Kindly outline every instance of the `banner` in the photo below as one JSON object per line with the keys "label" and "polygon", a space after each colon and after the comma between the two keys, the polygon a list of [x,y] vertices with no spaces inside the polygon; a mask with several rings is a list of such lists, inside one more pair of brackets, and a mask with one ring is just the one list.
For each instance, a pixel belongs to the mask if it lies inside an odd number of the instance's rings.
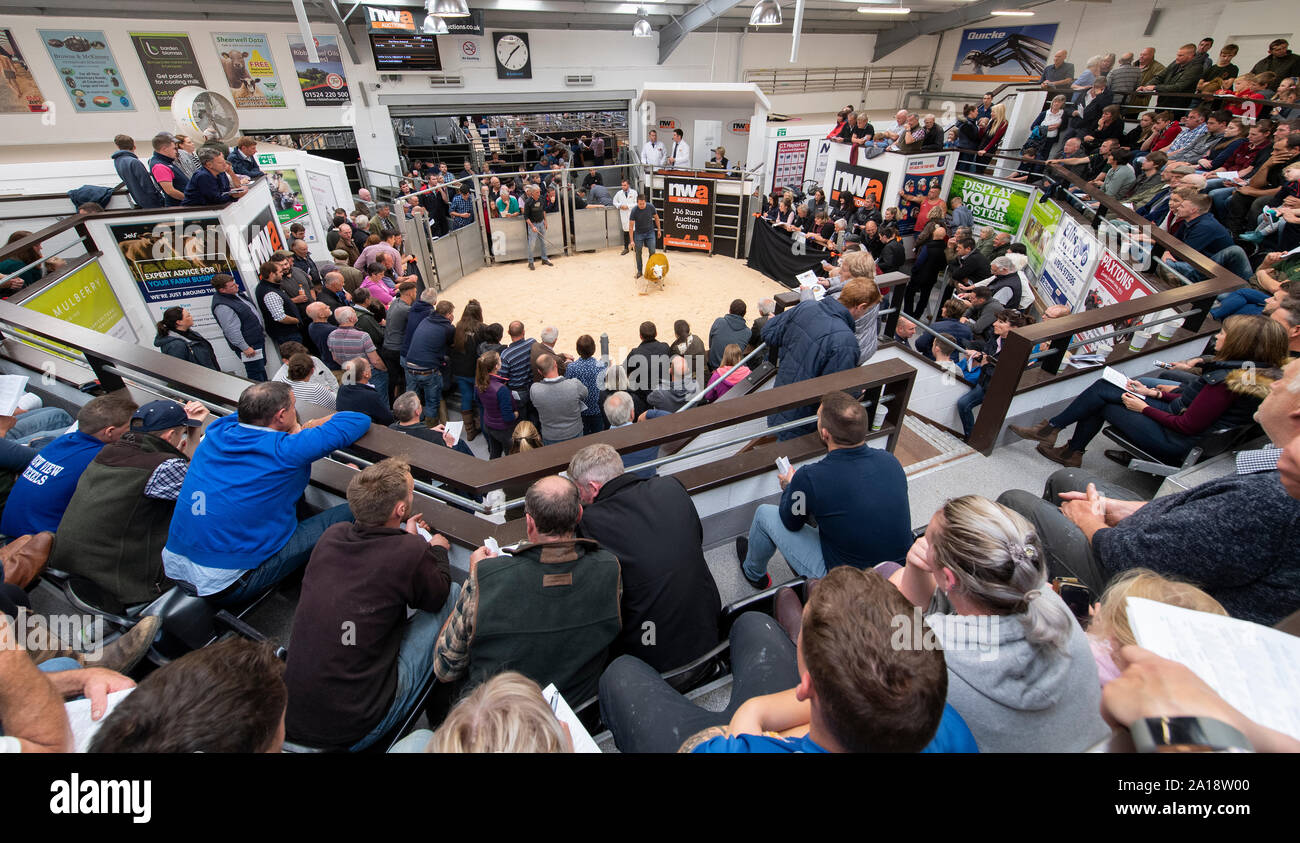
{"label": "banner", "polygon": [[[137,343],[138,339],[97,258],[89,262],[22,302],[20,306],[123,341]],[[79,350],[57,343],[52,343],[67,349],[69,359],[80,359]],[[41,338],[42,342],[51,343],[49,339]]]}
{"label": "banner", "polygon": [[39,113],[48,111],[45,98],[31,74],[29,67],[15,41],[10,29],[0,29],[0,69],[3,73],[4,83],[0,88],[0,113]]}
{"label": "banner", "polygon": [[1038,82],[1046,65],[1057,30],[1057,24],[1026,25],[963,30],[961,40],[958,45],[952,81],[970,81],[1028,83]]}
{"label": "banner", "polygon": [[340,51],[336,36],[314,36],[319,62],[314,64],[308,61],[306,48],[300,36],[289,34],[288,39],[295,70],[306,106],[330,106],[350,103],[350,97]]}
{"label": "banner", "polygon": [[39,30],[54,66],[60,75],[76,112],[107,111],[135,111],[134,107],[118,66],[102,31]]}
{"label": "banner", "polygon": [[826,172],[829,159],[832,141],[823,139],[818,142],[818,147],[814,167],[811,179],[819,184],[825,183]]}
{"label": "banner", "polygon": [[[322,220],[328,220],[332,214],[332,209],[338,204],[330,176],[310,171],[305,171],[306,178],[309,190],[317,207],[321,210]],[[310,242],[316,242],[315,226],[305,224],[307,231],[306,239]]]}
{"label": "banner", "polygon": [[[942,192],[943,182],[949,160],[956,153],[943,153],[912,157],[908,159],[901,193],[905,196],[919,200],[925,200],[930,189],[938,186]],[[912,234],[925,227],[926,221],[919,219],[920,206],[919,202],[904,202],[900,200],[899,205],[900,212],[897,225],[900,235]]]}
{"label": "banner", "polygon": [[855,205],[861,208],[865,203],[865,197],[869,195],[874,196],[878,208],[883,206],[883,202],[888,186],[889,174],[881,170],[848,164],[842,161],[836,161],[832,164],[828,182],[829,186],[828,199],[834,202],[841,202],[841,196],[846,193],[854,198]]}
{"label": "banner", "polygon": [[752,218],[750,222],[752,237],[746,262],[747,266],[792,289],[799,287],[798,275],[808,271],[820,270],[822,261],[830,259],[830,252],[805,239],[796,241],[793,234],[762,219]]}
{"label": "banner", "polygon": [[809,140],[787,140],[777,141],[775,163],[773,169],[773,183],[774,189],[788,186],[797,189],[802,189],[808,154]]}
{"label": "banner", "polygon": [[220,326],[212,315],[210,305],[214,290],[211,279],[220,272],[232,275],[248,293],[252,293],[230,255],[224,228],[217,217],[202,217],[173,222],[133,223],[108,226],[112,235],[149,311],[155,320],[160,320],[165,309],[176,306],[188,309],[194,320],[194,329],[212,344],[222,371],[243,372],[240,361],[224,339]]}
{"label": "banner", "polygon": [[[419,22],[410,8],[393,8],[373,6],[366,6],[368,32],[391,33],[415,33],[423,31],[419,25],[423,23],[424,13],[420,12]],[[469,16],[443,18],[448,35],[483,35],[482,10],[471,10]]]}
{"label": "banner", "polygon": [[1029,268],[1035,277],[1041,273],[1062,216],[1061,207],[1054,202],[1035,201],[1030,204],[1028,217],[1021,239],[1026,248]]}
{"label": "banner", "polygon": [[307,219],[310,214],[310,207],[306,204],[296,170],[290,168],[267,171],[268,181],[277,216],[283,230],[287,232],[290,222],[301,222],[310,233],[312,227]]}
{"label": "banner", "polygon": [[[1154,293],[1154,289],[1139,275],[1130,269],[1112,251],[1104,250],[1100,257],[1086,294],[1076,312],[1091,311]],[[1072,338],[1072,343],[1081,341],[1130,327],[1140,321],[1141,315],[1083,332]],[[1104,352],[1126,338],[1120,337],[1080,346],[1077,353]]]}
{"label": "banner", "polygon": [[956,173],[953,178],[949,195],[959,195],[972,212],[977,236],[981,227],[988,226],[996,232],[1002,232],[1014,235],[1018,232],[1034,189],[1026,186],[960,173]]}
{"label": "banner", "polygon": [[1091,229],[1076,222],[1073,218],[1059,216],[1061,210],[1057,207],[1059,223],[1035,290],[1040,309],[1060,303],[1076,311],[1090,281],[1095,263],[1102,248]]}
{"label": "banner", "polygon": [[234,104],[238,108],[286,108],[285,95],[275,69],[268,38],[265,34],[253,33],[218,33],[213,33],[213,39]]}
{"label": "banner", "polygon": [[173,97],[177,91],[186,86],[206,87],[188,35],[184,33],[129,33],[160,110],[170,110]]}
{"label": "banner", "polygon": [[712,179],[687,179],[666,177],[664,181],[664,246],[711,252],[713,226],[715,185]]}

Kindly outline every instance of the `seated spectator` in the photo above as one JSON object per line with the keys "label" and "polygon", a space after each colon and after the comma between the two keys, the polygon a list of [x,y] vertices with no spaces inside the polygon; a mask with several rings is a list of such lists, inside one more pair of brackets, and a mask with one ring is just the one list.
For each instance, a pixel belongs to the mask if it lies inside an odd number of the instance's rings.
{"label": "seated spectator", "polygon": [[671,413],[677,412],[700,391],[699,383],[691,376],[686,359],[680,356],[672,356],[670,363],[669,381],[650,393],[647,400],[649,407]]}
{"label": "seated spectator", "polygon": [[1103,688],[1118,676],[1127,666],[1121,655],[1122,649],[1136,644],[1136,639],[1127,615],[1127,599],[1131,597],[1151,600],[1173,606],[1224,616],[1228,614],[1221,604],[1195,585],[1142,568],[1131,568],[1112,579],[1105,592],[1093,607],[1093,614],[1087,627],[1089,643],[1098,668],[1099,679]]}
{"label": "seated spectator", "polygon": [[624,365],[628,379],[628,391],[634,400],[637,416],[645,412],[648,407],[647,399],[651,391],[660,387],[669,377],[669,369],[672,352],[667,344],[657,340],[657,327],[653,322],[647,321],[638,326],[641,343],[629,352]]}
{"label": "seated spectator", "polygon": [[318,385],[333,395],[338,390],[339,384],[336,377],[320,358],[310,355],[306,347],[300,343],[292,341],[287,341],[278,346],[280,357],[285,361],[270,380],[279,382],[292,383],[289,374],[289,362],[292,357],[298,354],[307,355],[312,367],[308,380]]}
{"label": "seated spectator", "polygon": [[728,314],[715,320],[710,330],[708,361],[710,371],[717,369],[721,364],[722,356],[726,346],[732,343],[743,345],[750,339],[751,331],[745,320],[746,304],[742,299],[736,299],[731,303]]}
{"label": "seated spectator", "polygon": [[927,628],[944,647],[949,680],[947,700],[972,731],[981,752],[1081,752],[1106,738],[1110,731],[1100,717],[1100,685],[1085,633],[1048,581],[1048,564],[1043,544],[1032,525],[1010,508],[975,495],[949,499],[932,517],[925,535],[914,543],[903,567],[890,578],[912,605],[925,611]]}
{"label": "seated spectator", "polygon": [[620,656],[601,677],[599,706],[621,752],[772,753],[809,752],[975,752],[975,743],[958,713],[944,701],[951,694],[944,653],[939,647],[898,647],[890,636],[896,618],[908,616],[907,602],[876,573],[838,568],[818,583],[803,611],[797,647],[774,620],[757,612],[744,613],[733,625],[730,638],[734,671],[730,704],[722,711],[708,711],[689,701],[668,686],[648,664],[631,656]]}
{"label": "seated spectator", "polygon": [[670,347],[672,355],[680,355],[686,359],[688,370],[696,381],[701,381],[706,378],[708,370],[708,355],[702,340],[691,332],[689,323],[685,320],[675,320],[674,327],[675,338]]}
{"label": "seated spectator", "polygon": [[427,752],[445,754],[492,753],[568,753],[574,752],[572,739],[567,726],[558,719],[537,683],[515,671],[503,671],[484,682],[458,702],[435,732],[425,729],[417,730],[393,747],[392,753]]}
{"label": "seated spectator", "polygon": [[582,380],[563,378],[559,371],[557,359],[553,354],[545,353],[537,359],[537,368],[542,378],[530,387],[530,403],[536,409],[541,421],[541,435],[544,446],[582,437],[584,429],[582,415],[586,408],[588,389]]}
{"label": "seated spectator", "polygon": [[[565,478],[550,476],[532,483],[525,496],[526,541],[507,556],[493,556],[489,548],[478,548],[471,557],[470,571],[451,616],[438,636],[434,671],[440,682],[463,680],[474,686],[508,667],[540,682],[554,683],[565,698],[578,704],[594,695],[609,647],[620,634],[620,567],[616,557],[593,541],[574,536],[583,512],[577,488]],[[540,594],[548,599],[530,599]]]}
{"label": "seated spectator", "polygon": [[[940,309],[940,318],[930,326],[935,333],[950,335],[962,347],[973,338],[970,327],[960,320],[966,314],[969,306],[967,302],[955,298],[946,300]],[[924,336],[917,338],[916,350],[929,359],[936,360],[934,345],[934,334],[926,332]],[[940,350],[946,356],[954,349],[950,346],[944,345]]]}
{"label": "seated spectator", "polygon": [[[88,579],[123,607],[152,601],[174,585],[164,574],[161,555],[178,495],[199,438],[198,430],[209,413],[202,403],[192,402],[185,406],[163,398],[145,405],[134,412],[129,430],[101,449],[82,474],[58,528],[49,566]],[[120,607],[104,606],[111,611],[120,611]]]}
{"label": "seated spectator", "polygon": [[55,532],[73,496],[80,478],[85,470],[105,445],[115,442],[128,430],[137,406],[125,391],[90,399],[77,413],[77,430],[60,436],[41,449],[15,479],[0,518],[0,533],[11,538],[43,532]]}
{"label": "seated spectator", "polygon": [[293,391],[297,402],[311,404],[333,412],[337,407],[336,392],[339,388],[339,382],[331,375],[327,374],[335,392],[323,387],[315,378],[315,359],[304,353],[298,353],[289,357],[286,365],[286,377],[282,382],[287,382]]}
{"label": "seated spectator", "polygon": [[[631,426],[636,418],[634,414],[634,402],[629,392],[620,390],[608,394],[602,405],[610,430]],[[641,464],[658,458],[659,446],[651,446],[622,454],[622,461],[625,468],[630,469]],[[636,471],[637,476],[648,478],[655,476],[655,468]],[[658,413],[662,411],[648,411]]]}
{"label": "seated spectator", "polygon": [[162,353],[215,370],[219,370],[215,352],[210,342],[199,333],[193,330],[194,320],[189,310],[181,307],[170,307],[163,312],[162,318],[156,325],[157,334],[153,343]]}
{"label": "seated spectator", "polygon": [[242,391],[237,413],[210,422],[177,499],[187,503],[175,509],[163,558],[166,574],[185,589],[222,605],[236,605],[270,588],[305,564],[317,539],[330,525],[352,517],[344,504],[298,522],[296,504],[308,484],[312,463],[337,449],[350,445],[369,431],[370,419],[361,413],[345,412],[298,424],[291,387],[281,383],[259,383]]}
{"label": "seated spectator", "polygon": [[[0,416],[0,435],[6,443],[25,446],[37,450],[67,432],[75,420],[65,410],[55,407],[43,407],[40,397],[25,391],[12,416]],[[13,468],[20,472],[34,454],[29,454],[22,464]]]}
{"label": "seated spectator", "polygon": [[523,420],[516,424],[511,434],[510,447],[508,453],[512,455],[542,448],[544,444],[539,430],[531,421]]}
{"label": "seated spectator", "polygon": [[285,713],[288,695],[283,677],[284,666],[268,643],[256,643],[240,637],[232,637],[188,653],[150,674],[107,716],[88,747],[90,753],[280,753],[285,735]]}
{"label": "seated spectator", "polygon": [[618,557],[621,574],[623,631],[613,648],[613,654],[627,653],[640,658],[660,672],[684,666],[703,655],[718,643],[719,591],[703,554],[703,526],[689,494],[677,479],[670,477],[641,478],[624,472],[623,458],[609,445],[598,444],[582,448],[570,461],[567,472],[577,487],[584,507],[576,535],[599,542],[600,547]]}
{"label": "seated spectator", "polygon": [[[1007,490],[998,500],[1029,518],[1047,546],[1052,575],[1077,577],[1095,594],[1103,593],[1113,575],[1138,566],[1195,583],[1223,605],[1231,616],[1267,625],[1275,624],[1300,607],[1300,501],[1290,496],[1279,481],[1277,450],[1238,453],[1236,473],[1145,503],[1136,493],[1080,469],[1057,471],[1049,478],[1041,499],[1026,491]],[[1300,363],[1291,362],[1257,410],[1255,418],[1275,445],[1286,448],[1300,437]]]}
{"label": "seated spectator", "polygon": [[820,577],[840,564],[863,568],[887,561],[903,559],[911,540],[907,482],[900,463],[891,453],[866,445],[869,422],[867,410],[845,392],[832,392],[824,396],[817,411],[817,433],[827,450],[827,457],[778,477],[783,492],[779,505],[759,505],[748,536],[736,538],[736,552],[746,581],[759,590],[772,584],[766,568],[774,552],[778,549],[795,574],[807,577]]}
{"label": "seated spectator", "polygon": [[720,367],[714,371],[708,382],[709,389],[705,394],[704,401],[709,402],[717,401],[733,387],[745,379],[751,372],[750,367],[737,365],[743,357],[741,346],[731,342],[724,351]]}
{"label": "seated spectator", "polygon": [[391,425],[395,420],[387,401],[386,392],[381,390],[371,382],[372,372],[370,362],[362,357],[354,357],[344,363],[344,375],[336,398],[336,408],[340,411],[350,411],[365,414],[373,423],[383,426]]}
{"label": "seated spectator", "polygon": [[[1032,427],[1009,426],[1019,437],[1038,441],[1037,452],[1067,467],[1079,467],[1086,447],[1107,421],[1148,454],[1177,465],[1206,433],[1248,424],[1275,378],[1269,373],[1287,359],[1287,335],[1281,325],[1263,316],[1230,316],[1215,339],[1215,358],[1202,364],[1201,377],[1186,387],[1171,385],[1150,386],[1130,380],[1127,391],[1098,379],[1059,414]],[[1058,448],[1055,443],[1061,429],[1076,424],[1071,440]],[[1124,451],[1113,456],[1126,465],[1130,457]]]}
{"label": "seated spectator", "polygon": [[[413,478],[406,462],[390,458],[366,467],[348,483],[347,500],[355,521],[335,524],[322,534],[310,556],[293,622],[293,645],[285,673],[290,703],[286,717],[287,736],[313,746],[361,751],[406,719],[433,671],[434,643],[461,590],[450,578],[448,541],[443,535],[420,536],[425,518],[415,510]],[[408,617],[408,606],[416,611]]]}
{"label": "seated spectator", "polygon": [[[996,316],[990,328],[991,335],[987,340],[972,331],[973,338],[966,343],[971,347],[965,354],[968,362],[964,365],[967,372],[979,371],[974,388],[959,397],[956,405],[963,428],[963,439],[969,439],[975,423],[973,411],[975,407],[980,406],[985,398],[988,385],[992,379],[1005,339],[1013,329],[1028,324],[1025,316],[1019,311],[1004,308],[996,311]],[[974,305],[986,310],[998,307],[995,299],[981,305]]]}
{"label": "seated spectator", "polygon": [[244,195],[248,189],[243,186],[232,186],[232,181],[228,173],[229,168],[222,150],[204,145],[198,152],[200,167],[188,181],[181,204],[185,206],[204,206],[225,205]]}

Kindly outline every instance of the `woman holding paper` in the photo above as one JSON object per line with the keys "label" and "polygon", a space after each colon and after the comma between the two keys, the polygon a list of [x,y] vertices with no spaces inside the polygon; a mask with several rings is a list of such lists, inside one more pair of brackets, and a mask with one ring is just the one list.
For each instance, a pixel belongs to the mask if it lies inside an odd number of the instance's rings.
{"label": "woman holding paper", "polygon": [[[1152,387],[1130,379],[1124,388],[1105,379],[1094,382],[1061,413],[1032,427],[1009,427],[1018,437],[1039,441],[1038,452],[1053,461],[1069,467],[1080,467],[1084,450],[1106,422],[1111,424],[1138,447],[1162,461],[1180,463],[1203,434],[1248,424],[1288,356],[1288,334],[1281,324],[1262,316],[1235,316],[1228,319],[1216,337],[1215,356],[1202,364],[1199,378],[1188,386],[1161,385]],[[1066,445],[1055,446],[1059,432],[1074,423],[1075,431]],[[1127,465],[1129,455],[1107,451],[1107,455]]]}

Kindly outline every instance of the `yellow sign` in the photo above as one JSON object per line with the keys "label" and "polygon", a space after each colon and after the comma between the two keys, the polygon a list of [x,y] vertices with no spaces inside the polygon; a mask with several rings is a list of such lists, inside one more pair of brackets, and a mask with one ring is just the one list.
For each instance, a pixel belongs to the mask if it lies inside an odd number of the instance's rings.
{"label": "yellow sign", "polygon": [[[135,343],[137,338],[97,259],[49,285],[46,289],[23,301],[21,306],[103,334]],[[56,345],[67,350],[69,359],[77,359],[80,350],[40,338],[41,342]]]}

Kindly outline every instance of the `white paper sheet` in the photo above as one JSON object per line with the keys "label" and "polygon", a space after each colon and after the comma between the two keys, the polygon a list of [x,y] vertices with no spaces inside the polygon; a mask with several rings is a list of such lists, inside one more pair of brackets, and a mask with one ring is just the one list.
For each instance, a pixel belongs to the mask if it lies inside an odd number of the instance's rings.
{"label": "white paper sheet", "polygon": [[559,720],[567,725],[574,745],[574,753],[594,753],[599,754],[600,750],[586,729],[553,683],[547,686],[542,692],[543,696],[550,705]]}
{"label": "white paper sheet", "polygon": [[2,375],[0,379],[0,416],[12,416],[17,408],[29,380],[28,376],[14,375]]}
{"label": "white paper sheet", "polygon": [[455,441],[453,444],[459,443],[462,433],[464,425],[464,421],[449,421],[445,423],[445,428],[446,432],[452,435]]}
{"label": "white paper sheet", "polygon": [[85,753],[92,739],[105,720],[118,704],[135,689],[133,687],[108,694],[106,709],[103,716],[97,721],[91,720],[91,704],[89,699],[80,699],[65,703],[65,711],[69,720],[74,739],[76,753]]}

